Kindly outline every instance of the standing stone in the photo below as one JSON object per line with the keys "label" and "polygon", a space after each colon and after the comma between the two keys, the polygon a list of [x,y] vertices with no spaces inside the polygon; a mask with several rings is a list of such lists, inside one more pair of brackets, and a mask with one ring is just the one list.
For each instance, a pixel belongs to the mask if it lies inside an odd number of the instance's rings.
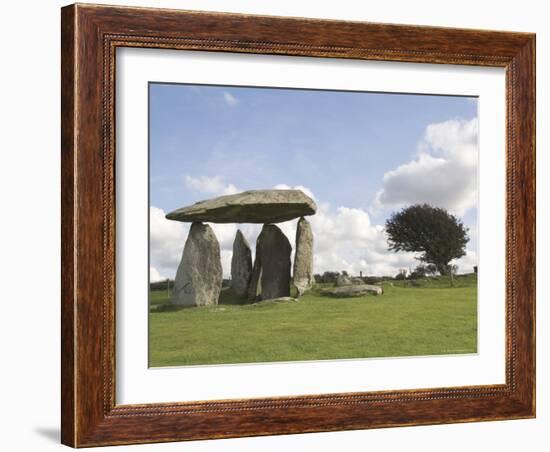
{"label": "standing stone", "polygon": [[258,267],[260,267],[258,278],[259,285],[256,289],[256,293],[261,293],[261,299],[272,299],[282,297],[288,297],[290,294],[290,284],[291,262],[290,257],[292,248],[287,238],[281,230],[276,226],[272,224],[266,224],[263,227],[257,242],[256,258],[257,260],[259,255]]}
{"label": "standing stone", "polygon": [[303,216],[298,222],[296,234],[296,248],[294,264],[293,279],[293,283],[298,292],[299,297],[312,287],[314,281],[313,272],[313,235],[310,224]]}
{"label": "standing stone", "polygon": [[222,281],[222,269],[219,243],[210,226],[195,221],[191,226],[184,248],[182,258],[177,271],[172,298],[172,303],[187,306],[202,306],[218,304]]}
{"label": "standing stone", "polygon": [[231,286],[236,295],[243,297],[248,295],[248,291],[252,272],[252,262],[250,246],[240,230],[237,231],[233,245],[233,251],[231,263]]}

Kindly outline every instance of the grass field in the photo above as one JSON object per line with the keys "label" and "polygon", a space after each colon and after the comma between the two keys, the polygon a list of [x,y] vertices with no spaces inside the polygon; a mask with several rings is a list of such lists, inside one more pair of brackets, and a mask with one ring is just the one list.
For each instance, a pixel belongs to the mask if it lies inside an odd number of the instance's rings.
{"label": "grass field", "polygon": [[472,353],[477,351],[477,280],[475,275],[457,276],[455,287],[451,288],[445,278],[410,281],[383,282],[384,295],[339,299],[320,295],[320,286],[294,303],[272,303],[242,304],[233,297],[230,290],[223,290],[219,306],[178,309],[170,305],[167,293],[163,291],[152,291],[149,319],[149,365],[153,367],[206,364],[268,362],[446,354]]}

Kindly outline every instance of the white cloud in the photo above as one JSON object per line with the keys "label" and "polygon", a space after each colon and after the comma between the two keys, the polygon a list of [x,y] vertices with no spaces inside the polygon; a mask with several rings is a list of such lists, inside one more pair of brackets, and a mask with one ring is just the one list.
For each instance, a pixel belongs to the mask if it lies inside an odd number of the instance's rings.
{"label": "white cloud", "polygon": [[238,104],[239,100],[234,96],[230,93],[226,91],[223,92],[223,97],[226,103],[231,106]]}
{"label": "white cloud", "polygon": [[[318,207],[317,213],[306,218],[311,224],[314,237],[314,273],[345,270],[352,275],[358,275],[362,271],[364,275],[387,275],[394,276],[401,269],[414,269],[420,262],[416,260],[414,253],[395,253],[387,250],[387,239],[382,225],[373,224],[367,210],[342,206],[335,208],[326,203],[317,201]],[[151,263],[165,275],[174,278],[189,228],[189,223],[184,223],[166,220],[162,209],[151,207]],[[220,244],[222,265],[224,277],[229,277],[233,242],[238,228],[250,244],[254,258],[256,240],[261,230],[262,224],[210,224]],[[293,247],[292,258],[294,253],[297,219],[277,224],[287,237]],[[459,272],[470,272],[477,261],[475,252],[468,250],[467,255],[454,263],[459,264]],[[307,187],[279,184],[274,188],[285,189],[301,189],[315,200],[314,194]],[[220,182],[218,188],[227,186]]]}
{"label": "white cloud", "polygon": [[292,187],[286,184],[278,184],[273,187],[273,188],[279,190],[299,190],[303,191],[306,195],[315,200],[315,197],[312,191],[308,188],[301,185],[294,186]]}
{"label": "white cloud", "polygon": [[151,266],[150,267],[150,277],[149,275],[150,282],[157,282],[166,280],[166,277],[162,276],[158,270],[155,267]]}
{"label": "white cloud", "polygon": [[[150,269],[151,282],[157,271],[162,279],[174,277],[179,264],[190,227],[190,223],[166,220],[164,210],[151,205],[150,210],[150,257],[153,270]],[[261,225],[253,224],[210,224],[220,244],[223,271],[225,277],[229,276],[233,242],[238,228],[241,230],[249,242],[254,253],[256,239],[261,229]]]}
{"label": "white cloud", "polygon": [[454,120],[429,125],[426,129],[424,137],[419,145],[415,159],[384,174],[383,187],[376,195],[374,208],[400,207],[416,203],[426,203],[447,209],[453,213],[462,216],[468,209],[476,206],[477,196],[477,168],[478,148],[477,144],[478,128],[477,118],[468,121]]}
{"label": "white cloud", "polygon": [[240,190],[232,184],[226,184],[221,176],[213,176],[211,177],[203,175],[196,177],[185,175],[185,183],[188,188],[200,192],[215,195],[228,195],[238,193]]}
{"label": "white cloud", "polygon": [[466,250],[466,255],[459,259],[453,262],[454,264],[458,265],[459,272],[465,273],[469,273],[473,272],[473,267],[478,265],[477,254],[474,250]]}
{"label": "white cloud", "polygon": [[361,271],[366,275],[395,275],[401,267],[413,267],[417,265],[413,254],[409,253],[396,254],[388,251],[386,237],[382,226],[372,224],[368,212],[361,209],[342,207],[333,209],[327,203],[321,203],[316,214],[307,218],[311,223],[315,241],[314,270],[317,274],[326,271],[340,271],[344,270],[353,275],[359,275]]}
{"label": "white cloud", "polygon": [[[313,215],[306,218],[311,224],[314,237],[314,273],[321,273],[328,271],[340,271],[345,270],[351,274],[358,276],[361,270],[364,275],[395,275],[401,267],[413,267],[418,264],[411,253],[394,254],[388,251],[386,237],[382,226],[372,224],[368,212],[362,209],[343,207],[333,208],[327,203],[317,202],[319,210]],[[297,220],[278,224],[289,240],[294,249]],[[315,200],[315,195],[309,188],[302,186],[296,186],[292,187],[285,184],[278,184],[273,188],[280,189],[299,189]]]}
{"label": "white cloud", "polygon": [[164,210],[151,205],[150,210],[150,256],[152,265],[161,270],[166,270],[166,275],[172,278],[179,263],[189,228],[189,223],[185,223],[168,220],[166,219]]}

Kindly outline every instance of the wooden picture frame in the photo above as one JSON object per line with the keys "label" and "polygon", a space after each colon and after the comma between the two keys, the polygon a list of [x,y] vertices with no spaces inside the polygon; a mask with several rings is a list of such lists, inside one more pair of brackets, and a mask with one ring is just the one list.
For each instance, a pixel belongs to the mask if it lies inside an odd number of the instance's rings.
{"label": "wooden picture frame", "polygon": [[[321,20],[75,4],[62,8],[62,367],[62,443],[75,447],[187,440],[461,422],[528,418],[535,417],[535,34]],[[498,385],[333,394],[310,396],[133,405],[115,405],[115,129],[115,50],[119,47],[138,47],[303,56],[502,67],[506,72],[506,384]]]}

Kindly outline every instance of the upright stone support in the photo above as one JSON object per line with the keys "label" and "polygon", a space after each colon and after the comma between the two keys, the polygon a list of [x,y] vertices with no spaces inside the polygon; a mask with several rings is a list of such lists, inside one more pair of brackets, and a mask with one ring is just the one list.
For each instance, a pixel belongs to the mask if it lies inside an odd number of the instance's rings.
{"label": "upright stone support", "polygon": [[313,235],[310,223],[303,217],[301,217],[297,225],[296,238],[296,243],[293,276],[293,283],[298,292],[298,296],[302,295],[313,286],[314,279],[313,272]]}
{"label": "upright stone support", "polygon": [[236,295],[243,297],[247,296],[252,272],[252,266],[251,249],[246,239],[240,230],[237,231],[233,245],[233,251],[231,263],[231,286]]}
{"label": "upright stone support", "polygon": [[256,251],[256,256],[251,283],[249,290],[249,297],[253,300],[286,297],[290,296],[290,282],[291,262],[290,257],[292,248],[289,241],[281,230],[276,226],[272,224],[265,224],[257,240]]}
{"label": "upright stone support", "polygon": [[210,226],[195,221],[191,226],[184,248],[181,261],[177,270],[172,299],[173,304],[188,306],[202,306],[218,304],[222,283],[222,269],[219,243]]}

